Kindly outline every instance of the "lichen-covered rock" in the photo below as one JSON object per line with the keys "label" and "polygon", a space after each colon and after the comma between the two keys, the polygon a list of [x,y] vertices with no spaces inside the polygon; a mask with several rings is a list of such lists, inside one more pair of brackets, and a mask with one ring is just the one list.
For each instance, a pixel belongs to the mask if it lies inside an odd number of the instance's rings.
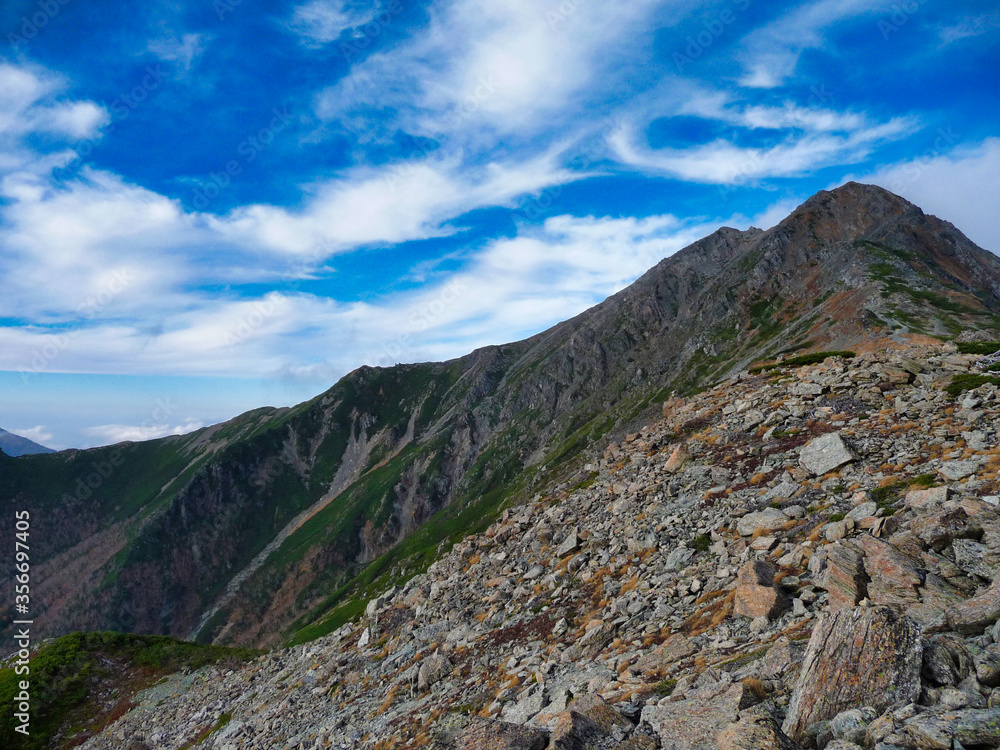
{"label": "lichen-covered rock", "polygon": [[769,716],[763,715],[756,716],[743,716],[720,733],[717,738],[718,750],[800,750],[800,746],[783,733],[775,720]]}
{"label": "lichen-covered rock", "polygon": [[892,706],[912,702],[919,696],[922,647],[919,626],[887,606],[844,610],[821,617],[812,635],[782,729],[797,742],[803,740],[807,726],[826,719],[831,719],[843,710],[861,705],[869,706],[879,713]]}
{"label": "lichen-covered rock", "polygon": [[915,746],[924,750],[952,750],[956,741],[965,747],[974,746],[996,747],[1000,741],[1000,708],[972,709],[927,713],[919,715],[906,722],[904,730]]}
{"label": "lichen-covered rock", "polygon": [[972,598],[948,608],[947,613],[948,624],[953,630],[963,633],[978,633],[995,622],[1000,618],[1000,578],[996,578],[989,587]]}
{"label": "lichen-covered rock", "polygon": [[785,513],[778,509],[768,507],[760,511],[747,514],[737,521],[737,532],[742,536],[750,536],[759,531],[774,531],[782,528],[790,519]]}
{"label": "lichen-covered rock", "polygon": [[825,585],[829,593],[829,608],[832,612],[852,608],[867,596],[867,585],[868,577],[866,572],[862,553],[854,547],[845,543],[835,543],[828,548],[826,557],[827,563]]}
{"label": "lichen-covered rock", "polygon": [[467,728],[458,736],[455,742],[456,750],[545,750],[549,740],[549,734],[543,730],[506,722],[474,717]]}
{"label": "lichen-covered rock", "polygon": [[597,695],[589,695],[571,702],[566,711],[559,714],[550,726],[551,730],[549,750],[591,750],[598,747],[606,747],[613,743],[622,741],[632,728],[632,724]]}
{"label": "lichen-covered rock", "polygon": [[422,691],[430,689],[433,685],[439,681],[445,676],[451,672],[452,664],[446,656],[439,654],[433,654],[424,660],[420,666],[418,674],[418,690]]}
{"label": "lichen-covered rock", "polygon": [[642,710],[641,720],[657,734],[663,750],[704,750],[715,747],[717,735],[738,717],[740,710],[749,707],[754,699],[750,691],[741,683],[737,683],[696,692],[695,697],[663,705],[647,706]]}

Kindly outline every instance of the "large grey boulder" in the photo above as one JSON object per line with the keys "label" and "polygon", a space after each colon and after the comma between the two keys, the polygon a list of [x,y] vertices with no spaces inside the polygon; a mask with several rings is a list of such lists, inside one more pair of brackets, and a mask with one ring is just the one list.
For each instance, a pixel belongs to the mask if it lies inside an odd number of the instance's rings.
{"label": "large grey boulder", "polygon": [[647,706],[642,710],[641,719],[643,724],[649,726],[660,739],[661,748],[672,750],[714,750],[717,746],[717,737],[727,726],[738,718],[739,712],[753,703],[754,697],[742,683],[729,683],[710,686],[694,692],[687,699],[661,705]]}
{"label": "large grey boulder", "polygon": [[737,532],[742,536],[750,536],[759,530],[772,531],[782,528],[790,519],[788,515],[778,509],[767,507],[760,511],[747,514],[737,521]]}
{"label": "large grey boulder", "polygon": [[920,627],[890,607],[878,606],[843,610],[822,616],[812,634],[782,728],[792,739],[801,742],[806,738],[806,728],[815,723],[833,718],[842,711],[859,706],[869,706],[880,714],[887,708],[914,702],[920,694],[921,685],[922,645]]}
{"label": "large grey boulder", "polygon": [[823,475],[839,468],[855,460],[855,456],[846,445],[838,433],[827,433],[814,439],[800,450],[800,464],[813,475]]}
{"label": "large grey boulder", "polygon": [[969,709],[921,714],[909,720],[905,726],[906,734],[916,747],[927,750],[952,750],[958,742],[964,747],[996,747],[1000,742],[1000,708]]}

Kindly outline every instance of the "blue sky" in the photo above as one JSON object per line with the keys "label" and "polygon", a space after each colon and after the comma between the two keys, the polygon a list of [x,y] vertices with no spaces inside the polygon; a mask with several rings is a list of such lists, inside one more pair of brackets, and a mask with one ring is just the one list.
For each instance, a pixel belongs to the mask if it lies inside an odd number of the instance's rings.
{"label": "blue sky", "polygon": [[875,182],[950,220],[988,250],[1000,252],[1000,13],[994,2],[953,2],[588,0],[390,1],[165,0],[6,0],[0,14],[0,426],[60,449],[183,432],[261,405],[287,405],[312,397],[358,365],[446,359],[486,344],[519,339],[579,312],[629,284],[648,267],[721,225],[770,227],[813,192],[853,179]]}

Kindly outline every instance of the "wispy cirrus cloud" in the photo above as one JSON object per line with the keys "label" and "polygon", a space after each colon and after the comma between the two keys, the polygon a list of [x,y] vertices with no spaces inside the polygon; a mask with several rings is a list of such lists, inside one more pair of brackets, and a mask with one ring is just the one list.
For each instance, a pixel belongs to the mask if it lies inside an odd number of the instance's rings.
{"label": "wispy cirrus cloud", "polygon": [[363,25],[371,20],[382,10],[382,6],[375,2],[363,2],[357,3],[346,0],[309,0],[295,8],[288,23],[290,29],[301,36],[306,44],[312,46],[320,46],[337,40],[346,31]]}
{"label": "wispy cirrus cloud", "polygon": [[626,80],[631,71],[627,55],[615,56],[616,50],[645,43],[657,25],[665,25],[681,4],[672,0],[613,0],[603,3],[572,3],[550,7],[526,0],[506,0],[485,4],[468,0],[456,0],[436,4],[427,27],[419,29],[408,41],[389,50],[373,54],[353,67],[349,75],[317,96],[314,108],[322,119],[339,121],[370,136],[376,131],[400,127],[421,135],[441,135],[471,139],[484,128],[493,133],[532,133],[545,124],[565,119],[583,101],[602,97],[608,89]]}
{"label": "wispy cirrus cloud", "polygon": [[638,123],[628,121],[609,135],[608,141],[618,159],[629,167],[654,171],[693,182],[729,185],[775,177],[791,177],[831,164],[853,164],[868,158],[876,147],[912,134],[919,126],[919,120],[911,116],[895,117],[881,124],[862,114],[799,106],[789,103],[778,106],[731,106],[723,97],[701,96],[680,104],[674,110],[674,114],[692,114],[751,132],[759,129],[773,131],[760,145],[743,145],[730,138],[716,138],[710,142],[679,147],[652,148],[645,144]]}
{"label": "wispy cirrus cloud", "polygon": [[1000,10],[993,10],[992,12],[966,17],[957,23],[943,27],[938,32],[942,45],[948,45],[961,40],[979,36],[986,33],[1000,29]]}
{"label": "wispy cirrus cloud", "polygon": [[754,30],[746,36],[738,56],[745,69],[739,83],[750,88],[776,88],[793,75],[803,50],[820,47],[826,42],[825,31],[834,24],[856,16],[875,12],[879,9],[864,0],[821,0],[817,2],[805,2],[790,11],[783,12],[776,20]]}

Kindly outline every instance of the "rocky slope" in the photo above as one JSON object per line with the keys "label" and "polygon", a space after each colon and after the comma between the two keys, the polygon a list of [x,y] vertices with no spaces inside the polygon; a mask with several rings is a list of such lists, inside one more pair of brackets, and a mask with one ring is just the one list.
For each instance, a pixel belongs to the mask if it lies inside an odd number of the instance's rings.
{"label": "rocky slope", "polygon": [[465,537],[424,573],[369,602],[363,616],[310,643],[270,653],[239,668],[209,668],[172,677],[135,697],[135,706],[83,748],[451,748],[677,750],[824,747],[829,750],[1000,747],[1000,443],[1000,379],[982,371],[998,358],[959,353],[952,343],[877,348],[812,364],[791,357],[694,396],[667,400],[662,417],[591,458],[574,481],[508,510],[483,532]]}
{"label": "rocky slope", "polygon": [[880,188],[852,183],[814,196],[770,231],[722,229],[658,264],[634,284],[596,307],[526,341],[486,348],[451,362],[358,369],[316,399],[291,409],[262,409],[188,436],[48,456],[0,457],[0,511],[14,507],[32,509],[37,533],[34,597],[37,619],[47,634],[106,628],[238,644],[269,645],[316,637],[356,615],[369,597],[422,571],[456,538],[487,527],[505,501],[528,498],[578,466],[583,450],[630,424],[642,423],[671,392],[686,394],[783,350],[840,349],[996,329],[1000,307],[1000,261],[965,238],[957,229]]}

